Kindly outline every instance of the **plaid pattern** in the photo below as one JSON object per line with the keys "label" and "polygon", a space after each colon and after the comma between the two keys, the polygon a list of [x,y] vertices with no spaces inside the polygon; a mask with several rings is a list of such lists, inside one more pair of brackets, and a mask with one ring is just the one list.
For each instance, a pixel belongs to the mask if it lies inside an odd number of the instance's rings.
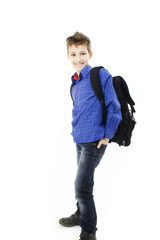
{"label": "plaid pattern", "polygon": [[112,138],[114,135],[122,118],[120,109],[120,105],[115,92],[112,82],[112,77],[109,72],[105,69],[100,69],[100,76],[102,88],[104,93],[106,106],[107,110],[107,119],[106,126],[103,125],[102,120],[102,114],[103,116],[101,104],[95,95],[93,91],[92,87],[90,83],[90,71],[92,68],[89,64],[85,68],[83,68],[79,76],[79,79],[75,80],[75,73],[72,77],[72,80],[75,85],[72,89],[72,94],[74,102],[74,106],[72,112],[73,121],[72,122],[72,135],[75,143],[79,143],[92,142],[105,137],[108,138]]}

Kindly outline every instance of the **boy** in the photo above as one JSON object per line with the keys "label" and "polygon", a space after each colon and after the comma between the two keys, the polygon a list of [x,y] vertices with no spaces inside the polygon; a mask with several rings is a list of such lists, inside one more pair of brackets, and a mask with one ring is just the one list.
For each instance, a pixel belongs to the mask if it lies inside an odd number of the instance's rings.
{"label": "boy", "polygon": [[75,192],[77,203],[77,210],[74,214],[67,218],[63,218],[59,220],[60,224],[66,227],[70,227],[80,225],[81,229],[80,240],[96,240],[96,232],[97,218],[95,205],[93,197],[94,173],[95,169],[98,165],[105,151],[109,141],[114,135],[122,118],[119,104],[112,82],[112,77],[108,71],[104,68],[100,69],[100,77],[102,88],[104,93],[107,112],[107,116],[106,125],[103,125],[102,115],[103,116],[101,104],[93,92],[90,81],[90,70],[93,68],[88,64],[93,54],[91,50],[91,43],[89,38],[81,33],[77,32],[72,36],[67,38],[67,51],[69,60],[76,71],[72,78],[74,85],[72,89],[72,94],[74,105],[72,112],[73,119],[72,124],[72,134],[75,144],[76,142],[77,156],[77,163],[78,167],[75,182]]}

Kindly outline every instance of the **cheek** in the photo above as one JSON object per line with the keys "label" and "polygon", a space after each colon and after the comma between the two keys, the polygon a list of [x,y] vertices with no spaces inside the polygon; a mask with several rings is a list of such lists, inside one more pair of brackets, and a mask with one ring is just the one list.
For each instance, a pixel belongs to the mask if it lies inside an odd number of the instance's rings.
{"label": "cheek", "polygon": [[88,61],[90,59],[86,56],[83,56],[81,59],[84,61]]}
{"label": "cheek", "polygon": [[89,58],[86,58],[86,62],[90,61],[89,60]]}

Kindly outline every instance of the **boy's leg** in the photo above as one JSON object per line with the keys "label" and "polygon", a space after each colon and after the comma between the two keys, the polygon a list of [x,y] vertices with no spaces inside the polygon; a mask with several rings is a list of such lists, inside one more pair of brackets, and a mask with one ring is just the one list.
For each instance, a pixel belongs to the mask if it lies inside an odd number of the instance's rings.
{"label": "boy's leg", "polygon": [[[71,227],[75,226],[80,225],[81,221],[79,208],[78,206],[78,202],[77,204],[77,211],[75,213],[68,217],[66,217],[59,219],[59,222],[62,226],[67,227]],[[77,165],[78,165],[81,153],[81,149],[77,146]]]}
{"label": "boy's leg", "polygon": [[[59,222],[62,226],[67,227],[71,227],[75,226],[80,225],[81,221],[80,215],[80,211],[78,206],[78,202],[77,205],[77,211],[75,213],[68,217],[66,217],[59,219]],[[78,145],[77,147],[77,166],[79,163],[79,161],[81,153],[81,147],[80,149]]]}
{"label": "boy's leg", "polygon": [[97,147],[97,143],[83,143],[81,144],[77,144],[77,151],[79,157],[78,162],[78,167],[77,174],[75,182],[75,188],[76,198],[78,202],[77,207],[78,205],[78,210],[80,214],[81,220],[81,226],[83,231],[90,233],[95,234],[96,230],[97,221],[97,217],[95,205],[93,197],[94,174],[95,169],[98,165],[105,151],[106,147],[104,144],[99,150]]}

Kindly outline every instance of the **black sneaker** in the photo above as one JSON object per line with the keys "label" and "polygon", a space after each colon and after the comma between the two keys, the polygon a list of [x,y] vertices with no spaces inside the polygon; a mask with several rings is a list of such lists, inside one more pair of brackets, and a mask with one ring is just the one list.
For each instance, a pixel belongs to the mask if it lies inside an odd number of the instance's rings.
{"label": "black sneaker", "polygon": [[67,227],[79,226],[81,222],[81,218],[77,215],[77,212],[75,212],[75,213],[70,216],[71,217],[65,218],[61,218],[59,221],[59,222],[62,226]]}
{"label": "black sneaker", "polygon": [[80,235],[80,239],[78,240],[97,240],[96,236],[90,233],[89,233],[82,231]]}

